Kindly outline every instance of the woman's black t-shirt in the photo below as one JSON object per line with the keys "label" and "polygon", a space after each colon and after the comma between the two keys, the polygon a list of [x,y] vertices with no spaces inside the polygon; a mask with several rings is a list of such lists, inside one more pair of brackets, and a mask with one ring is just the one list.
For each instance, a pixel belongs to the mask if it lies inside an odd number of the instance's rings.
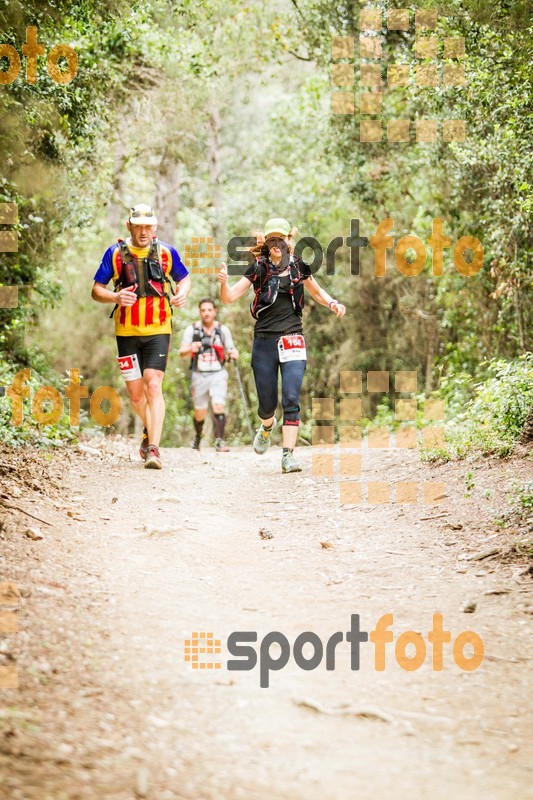
{"label": "woman's black t-shirt", "polygon": [[[294,309],[290,293],[290,275],[281,276],[277,297],[273,304],[262,310],[254,328],[254,334],[266,338],[275,338],[279,336],[299,333],[303,333],[302,321]],[[255,264],[247,269],[244,276],[251,281],[254,273]]]}

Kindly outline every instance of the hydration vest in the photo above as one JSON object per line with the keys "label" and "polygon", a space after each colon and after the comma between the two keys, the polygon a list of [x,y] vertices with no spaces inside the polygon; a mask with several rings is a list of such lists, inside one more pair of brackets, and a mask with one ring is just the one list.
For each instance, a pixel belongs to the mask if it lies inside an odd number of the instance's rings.
{"label": "hydration vest", "polygon": [[[147,297],[165,297],[169,302],[171,313],[170,298],[173,289],[171,280],[165,273],[161,263],[159,242],[154,236],[147,257],[140,258],[132,253],[124,240],[119,239],[118,244],[120,259],[120,266],[118,278],[114,281],[115,291],[137,285],[134,291],[138,298]],[[169,285],[170,293],[166,291],[165,284]],[[117,307],[116,305],[110,316],[112,317]]]}
{"label": "hydration vest", "polygon": [[[212,333],[210,337],[210,344],[209,349],[215,353],[217,359],[221,366],[223,366],[225,362],[225,349],[223,332],[220,323],[216,322]],[[195,322],[193,326],[193,342],[202,342],[205,336],[207,336],[201,322]],[[192,371],[197,365],[199,353],[196,353],[191,359],[190,367]],[[220,341],[220,344],[214,344],[217,337],[217,335]]]}
{"label": "hydration vest", "polygon": [[[250,305],[250,312],[254,318],[258,319],[260,314],[274,303],[278,295],[280,283],[280,276],[271,272],[270,267],[270,262],[267,256],[262,256],[257,260],[252,278],[255,295]],[[297,315],[301,318],[304,306],[304,291],[303,280],[311,275],[309,267],[302,260],[291,255],[289,265],[290,287],[289,292],[293,307]]]}

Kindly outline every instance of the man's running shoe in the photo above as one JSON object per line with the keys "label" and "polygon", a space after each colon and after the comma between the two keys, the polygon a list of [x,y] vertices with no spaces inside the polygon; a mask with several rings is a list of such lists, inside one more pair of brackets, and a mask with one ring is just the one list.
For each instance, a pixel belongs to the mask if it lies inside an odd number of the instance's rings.
{"label": "man's running shoe", "polygon": [[148,445],[148,451],[144,466],[145,468],[150,469],[162,469],[162,462],[159,451],[158,447],[154,445]]}
{"label": "man's running shoe", "polygon": [[215,451],[218,452],[229,452],[230,448],[227,446],[225,441],[221,438],[217,438],[215,441]]}
{"label": "man's running shoe", "polygon": [[253,449],[258,454],[264,454],[270,446],[270,436],[276,425],[276,418],[274,418],[270,429],[267,431],[262,423],[256,434],[253,443]]}
{"label": "man's running shoe", "polygon": [[200,450],[201,436],[197,434],[196,434],[192,444],[192,449],[198,451]]}
{"label": "man's running shoe", "polygon": [[296,460],[293,452],[290,451],[283,454],[282,459],[282,473],[287,474],[285,473],[301,472],[302,469]]}
{"label": "man's running shoe", "polygon": [[140,456],[143,461],[145,461],[148,453],[149,442],[148,439],[148,433],[146,427],[143,430],[141,442],[139,450]]}

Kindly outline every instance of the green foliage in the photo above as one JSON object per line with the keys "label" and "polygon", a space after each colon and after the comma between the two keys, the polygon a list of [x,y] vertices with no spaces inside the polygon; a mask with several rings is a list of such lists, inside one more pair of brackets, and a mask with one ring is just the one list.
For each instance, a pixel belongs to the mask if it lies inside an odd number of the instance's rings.
{"label": "green foliage", "polygon": [[[42,363],[47,375],[40,374],[33,369],[30,373],[30,378],[27,385],[30,391],[30,396],[22,401],[23,405],[23,419],[21,425],[15,425],[13,416],[11,399],[6,395],[0,399],[0,441],[7,446],[31,445],[41,447],[60,446],[77,440],[77,430],[71,428],[68,413],[68,401],[64,405],[65,412],[57,423],[52,425],[42,425],[38,423],[32,411],[32,399],[36,391],[43,386],[54,386],[63,396],[64,386],[67,381],[61,381]],[[7,387],[11,385],[19,368],[0,357],[0,385]],[[51,407],[44,403],[43,414]],[[82,418],[87,418],[86,413],[82,412]]]}
{"label": "green foliage", "polygon": [[466,412],[473,424],[505,442],[512,443],[518,438],[533,402],[533,355],[529,354],[513,362],[498,360],[491,364],[491,372],[495,375],[484,383],[477,386],[476,398],[472,401]]}
{"label": "green foliage", "polygon": [[526,481],[518,486],[515,497],[518,506],[525,511],[533,512],[533,481]]}
{"label": "green foliage", "polygon": [[475,451],[486,455],[495,454],[502,457],[510,454],[519,436],[533,402],[533,354],[527,354],[517,360],[509,362],[501,359],[494,360],[488,365],[489,379],[474,386],[474,396],[467,404],[464,412],[458,413],[449,423],[446,430],[446,447],[444,452],[429,449],[423,456],[428,460],[453,457],[463,458],[469,453]]}

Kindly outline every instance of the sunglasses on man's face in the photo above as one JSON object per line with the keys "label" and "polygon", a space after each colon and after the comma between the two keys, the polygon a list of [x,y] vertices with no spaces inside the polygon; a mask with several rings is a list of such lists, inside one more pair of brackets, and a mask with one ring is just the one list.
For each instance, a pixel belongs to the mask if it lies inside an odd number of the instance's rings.
{"label": "sunglasses on man's face", "polygon": [[280,248],[281,246],[286,245],[286,243],[285,239],[276,237],[271,237],[266,240],[265,244],[270,247],[276,247]]}

